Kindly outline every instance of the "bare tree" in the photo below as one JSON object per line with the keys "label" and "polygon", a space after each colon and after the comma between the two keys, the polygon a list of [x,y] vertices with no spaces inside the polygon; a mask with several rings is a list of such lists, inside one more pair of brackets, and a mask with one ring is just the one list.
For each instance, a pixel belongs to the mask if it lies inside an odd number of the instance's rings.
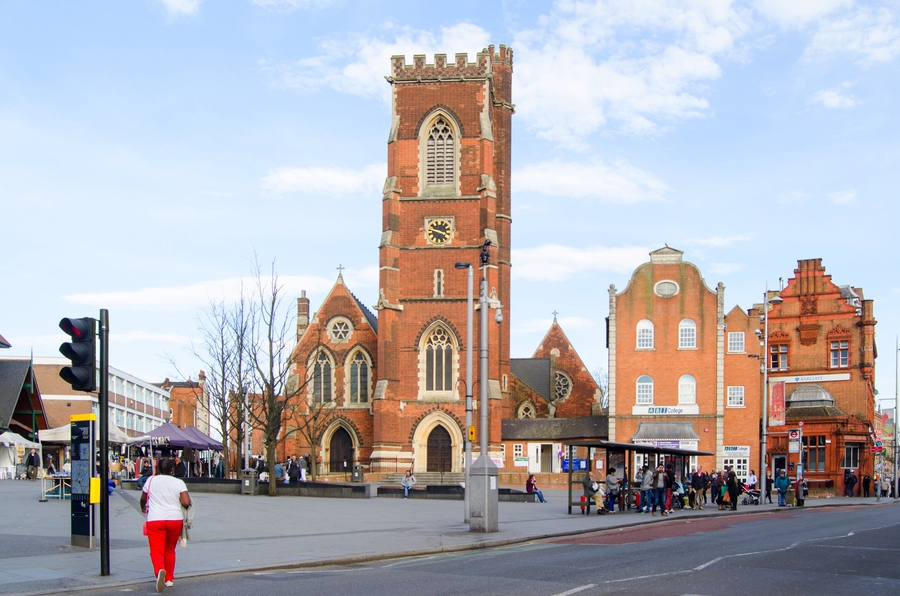
{"label": "bare tree", "polygon": [[608,394],[609,378],[608,373],[602,365],[598,365],[596,369],[592,371],[592,375],[597,383],[600,389],[602,395],[600,404],[603,411],[608,412],[609,400]]}
{"label": "bare tree", "polygon": [[291,413],[291,406],[302,387],[297,383],[287,384],[294,364],[291,357],[293,332],[290,315],[283,307],[282,289],[272,261],[269,275],[264,276],[257,258],[254,263],[254,271],[256,288],[249,318],[247,341],[244,351],[251,370],[251,401],[249,412],[257,427],[262,429],[269,475],[269,496],[276,496],[275,465],[277,443],[286,437],[282,432]]}

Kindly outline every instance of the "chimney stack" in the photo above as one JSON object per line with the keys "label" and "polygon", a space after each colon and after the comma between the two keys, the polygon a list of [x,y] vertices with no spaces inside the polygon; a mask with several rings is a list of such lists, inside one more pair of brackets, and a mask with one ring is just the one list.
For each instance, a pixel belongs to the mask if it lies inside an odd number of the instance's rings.
{"label": "chimney stack", "polygon": [[305,290],[301,290],[301,297],[297,299],[297,341],[299,342],[306,330],[309,324],[309,300],[306,296]]}

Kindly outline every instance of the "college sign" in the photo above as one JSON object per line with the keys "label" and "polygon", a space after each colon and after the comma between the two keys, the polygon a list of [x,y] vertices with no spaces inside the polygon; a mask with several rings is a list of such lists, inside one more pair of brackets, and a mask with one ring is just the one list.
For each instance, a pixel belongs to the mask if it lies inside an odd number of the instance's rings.
{"label": "college sign", "polygon": [[699,414],[699,405],[693,405],[665,406],[633,406],[632,411],[632,415],[654,415],[659,416],[682,415],[695,415]]}

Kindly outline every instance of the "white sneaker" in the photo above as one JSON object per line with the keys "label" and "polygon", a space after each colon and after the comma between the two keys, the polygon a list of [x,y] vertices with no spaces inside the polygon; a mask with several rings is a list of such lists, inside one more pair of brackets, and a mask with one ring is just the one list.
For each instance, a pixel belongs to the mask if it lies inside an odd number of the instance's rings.
{"label": "white sneaker", "polygon": [[166,587],[172,587],[174,586],[174,582],[172,581],[166,581],[165,584]]}
{"label": "white sneaker", "polygon": [[162,593],[165,587],[165,574],[167,573],[162,569],[158,571],[156,582],[156,589],[157,593]]}

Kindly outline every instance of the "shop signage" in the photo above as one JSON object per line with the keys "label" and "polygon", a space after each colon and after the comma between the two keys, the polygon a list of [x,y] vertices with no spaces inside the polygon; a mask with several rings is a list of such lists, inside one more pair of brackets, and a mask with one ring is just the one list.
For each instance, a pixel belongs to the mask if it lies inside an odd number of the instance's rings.
{"label": "shop signage", "polygon": [[527,467],[528,465],[528,458],[526,457],[515,457],[514,460],[514,467]]}
{"label": "shop signage", "polygon": [[808,375],[770,377],[770,384],[773,384],[777,382],[792,383],[812,383],[834,381],[847,381],[851,379],[850,373],[838,373],[834,374]]}
{"label": "shop signage", "polygon": [[723,447],[724,456],[728,458],[750,458],[750,446],[727,446],[727,445]]}
{"label": "shop signage", "polygon": [[785,384],[783,381],[771,384],[771,391],[768,426],[781,426],[785,425]]}
{"label": "shop signage", "polygon": [[660,415],[664,416],[673,415],[699,415],[699,406],[695,404],[693,405],[665,406],[633,406],[632,411],[632,415]]}

